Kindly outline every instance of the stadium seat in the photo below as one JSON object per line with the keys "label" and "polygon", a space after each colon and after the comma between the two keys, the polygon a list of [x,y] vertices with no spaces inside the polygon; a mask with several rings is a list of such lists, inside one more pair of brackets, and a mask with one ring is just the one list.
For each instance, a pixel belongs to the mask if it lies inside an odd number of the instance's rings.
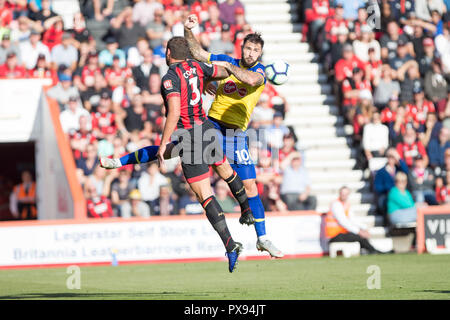
{"label": "stadium seat", "polygon": [[416,221],[409,223],[402,223],[396,224],[391,226],[389,233],[392,238],[393,244],[393,249],[395,253],[400,253],[409,252],[413,243],[415,236]]}
{"label": "stadium seat", "polygon": [[338,252],[342,252],[342,255],[347,258],[353,256],[359,256],[360,254],[360,246],[359,242],[334,242],[329,244],[329,255],[332,259],[336,257]]}

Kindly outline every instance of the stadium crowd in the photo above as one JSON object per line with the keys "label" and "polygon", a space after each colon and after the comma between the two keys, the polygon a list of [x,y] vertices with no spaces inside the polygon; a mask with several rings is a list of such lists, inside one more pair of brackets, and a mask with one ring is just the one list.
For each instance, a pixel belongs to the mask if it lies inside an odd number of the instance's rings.
{"label": "stadium crowd", "polygon": [[[148,145],[158,145],[164,123],[163,101],[160,92],[161,78],[167,70],[165,62],[165,47],[171,36],[183,36],[183,22],[189,14],[196,13],[201,26],[193,31],[204,48],[217,54],[223,53],[239,58],[243,38],[253,30],[245,18],[245,7],[237,0],[216,1],[208,0],[189,1],[177,0],[104,0],[80,1],[80,11],[74,14],[71,28],[65,28],[63,18],[52,10],[52,0],[0,0],[0,78],[52,78],[52,86],[46,93],[58,102],[60,109],[60,122],[73,151],[78,177],[86,196],[89,217],[99,218],[117,216],[123,217],[138,216],[190,214],[203,214],[203,209],[187,186],[178,160],[170,161],[166,172],[162,172],[156,164],[143,164],[107,171],[98,166],[100,156],[118,157]],[[254,113],[250,128],[262,130],[258,140],[250,146],[252,159],[257,162],[257,183],[266,211],[315,209],[316,198],[311,194],[308,174],[302,164],[302,154],[296,151],[296,137],[292,130],[282,124],[288,105],[268,82]],[[239,212],[239,208],[226,187],[213,173],[212,180],[218,200],[225,212]],[[205,109],[212,97],[204,93]],[[301,183],[283,177],[296,175]],[[98,29],[90,26],[100,26],[101,38]]]}
{"label": "stadium crowd", "polygon": [[[80,12],[74,14],[71,28],[65,28],[63,19],[52,10],[52,0],[0,0],[0,78],[51,78],[53,86],[47,93],[60,105],[60,121],[72,148],[78,175],[88,201],[88,213],[90,217],[167,215],[202,213],[202,208],[187,187],[178,162],[172,161],[166,172],[161,172],[156,164],[128,166],[120,170],[107,171],[98,167],[98,156],[117,157],[147,145],[158,145],[164,121],[162,99],[160,93],[161,77],[167,70],[165,63],[165,45],[172,36],[183,36],[183,22],[189,13],[196,13],[201,23],[195,33],[204,48],[212,52],[228,54],[239,58],[242,39],[253,30],[245,19],[245,7],[237,0],[216,1],[148,0],[106,0],[80,1]],[[358,168],[370,171],[379,214],[422,205],[450,203],[450,119],[449,79],[450,67],[449,1],[439,0],[396,1],[298,0],[300,21],[304,22],[303,34],[319,56],[332,83],[342,116],[353,131],[354,146],[358,151]],[[282,123],[288,107],[285,99],[268,83],[255,109],[249,129],[263,129],[256,142],[250,145],[252,159],[257,162],[257,183],[265,208],[270,211],[315,209],[316,199],[311,193],[308,173],[302,164],[303,154],[296,149],[297,136]],[[225,186],[213,175],[213,182],[218,199],[226,212],[239,211]],[[397,187],[404,176],[395,177],[398,172],[406,173],[409,197]],[[101,38],[92,26],[101,25]],[[205,108],[212,97],[204,93]]]}
{"label": "stadium crowd", "polygon": [[360,0],[354,1],[334,0],[300,0],[300,14],[305,26],[303,30],[304,36],[319,55],[328,75],[338,101],[340,112],[347,124],[353,128],[353,147],[358,150],[357,168],[370,171],[372,189],[376,196],[378,213],[384,215],[390,223],[416,221],[416,207],[450,203],[450,89],[450,0]]}

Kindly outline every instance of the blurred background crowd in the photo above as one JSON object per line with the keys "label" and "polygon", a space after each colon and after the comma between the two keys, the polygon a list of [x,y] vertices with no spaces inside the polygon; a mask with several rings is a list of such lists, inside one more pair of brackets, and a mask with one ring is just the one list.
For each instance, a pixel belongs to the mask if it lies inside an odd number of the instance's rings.
{"label": "blurred background crowd", "polygon": [[[170,37],[184,35],[183,22],[190,13],[198,15],[200,26],[193,31],[204,48],[217,54],[223,53],[240,58],[242,39],[253,30],[245,19],[245,7],[237,0],[221,1],[143,0],[139,1],[111,0],[80,1],[80,12],[74,14],[70,29],[65,27],[64,19],[52,10],[52,4],[57,0],[0,0],[0,78],[52,78],[52,86],[47,92],[48,96],[57,100],[60,108],[60,122],[73,151],[78,177],[88,201],[88,215],[92,217],[200,214],[203,210],[187,186],[178,159],[171,161],[166,172],[161,172],[156,164],[142,164],[109,171],[99,168],[98,156],[118,157],[148,145],[158,145],[164,123],[164,109],[160,93],[161,77],[167,70],[165,59],[165,47]],[[286,192],[301,191],[305,201],[281,200],[279,190],[283,182],[282,170],[271,161],[271,152],[260,142],[253,145],[252,156],[258,163],[258,185],[267,210],[302,209],[313,209],[309,202],[307,179],[304,186],[285,186]],[[282,124],[287,105],[274,87],[268,84],[255,111],[253,128],[269,128],[271,139],[268,145],[281,149],[284,158],[295,150],[295,136]],[[239,212],[239,208],[230,195],[227,187],[213,176],[213,183],[218,200],[226,212]],[[35,218],[37,214],[25,215],[15,213],[16,218]],[[213,99],[204,93],[205,109]],[[301,166],[301,156],[298,153],[294,163]]]}
{"label": "blurred background crowd", "polygon": [[[372,189],[377,197],[377,209],[380,214],[391,213],[397,209],[450,203],[450,144],[449,140],[450,118],[450,0],[411,0],[351,1],[307,0],[302,2],[301,14],[306,26],[302,31],[324,64],[338,100],[341,114],[353,131],[353,143],[358,152],[357,167],[371,172]],[[410,220],[415,222],[415,215],[411,214]]]}

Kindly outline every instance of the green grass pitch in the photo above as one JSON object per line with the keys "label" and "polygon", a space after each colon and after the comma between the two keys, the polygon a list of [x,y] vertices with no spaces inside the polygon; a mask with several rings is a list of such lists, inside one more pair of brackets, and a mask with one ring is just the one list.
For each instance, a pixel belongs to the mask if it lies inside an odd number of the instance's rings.
{"label": "green grass pitch", "polygon": [[[332,259],[328,257],[306,259],[246,260],[240,261],[237,271],[231,275],[228,271],[226,262],[212,262],[155,264],[81,267],[81,289],[67,289],[66,282],[69,275],[66,268],[51,268],[8,270],[0,270],[0,299],[107,299],[202,300],[240,300],[253,299],[257,300],[278,299],[288,300],[347,299],[450,299],[450,255],[436,255],[399,254],[395,255],[378,255],[347,258],[339,257]],[[381,288],[369,290],[367,286],[368,278],[374,274],[366,272],[371,264],[379,267]]]}

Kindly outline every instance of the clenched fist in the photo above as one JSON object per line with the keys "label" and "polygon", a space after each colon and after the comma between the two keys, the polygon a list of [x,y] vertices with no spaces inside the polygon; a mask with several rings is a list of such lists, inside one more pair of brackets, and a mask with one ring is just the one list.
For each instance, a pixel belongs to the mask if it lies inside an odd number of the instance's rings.
{"label": "clenched fist", "polygon": [[198,22],[198,18],[197,17],[195,14],[192,14],[188,16],[184,24],[184,27],[189,30],[190,30],[197,26]]}

